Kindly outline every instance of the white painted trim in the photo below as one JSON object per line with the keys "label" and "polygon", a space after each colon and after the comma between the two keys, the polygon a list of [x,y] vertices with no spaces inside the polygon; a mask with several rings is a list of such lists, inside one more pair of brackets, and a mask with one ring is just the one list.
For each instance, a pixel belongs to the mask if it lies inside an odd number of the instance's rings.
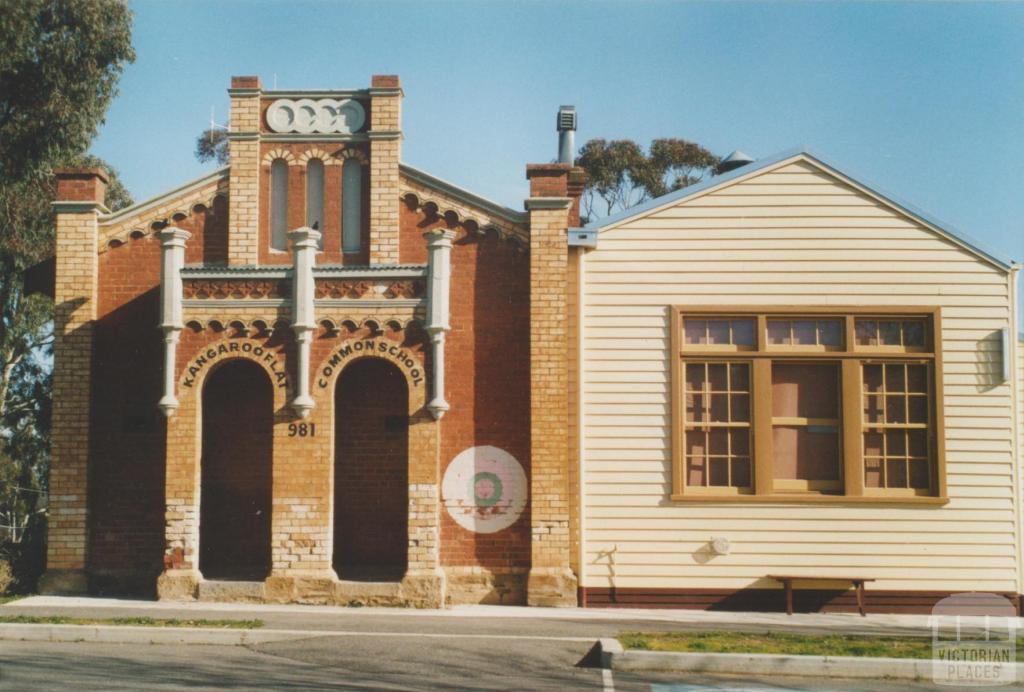
{"label": "white painted trim", "polygon": [[215,181],[228,178],[230,166],[225,166],[160,195],[108,214],[102,215],[99,220],[101,226],[114,224],[125,218],[145,211],[160,204],[173,197],[193,191]]}

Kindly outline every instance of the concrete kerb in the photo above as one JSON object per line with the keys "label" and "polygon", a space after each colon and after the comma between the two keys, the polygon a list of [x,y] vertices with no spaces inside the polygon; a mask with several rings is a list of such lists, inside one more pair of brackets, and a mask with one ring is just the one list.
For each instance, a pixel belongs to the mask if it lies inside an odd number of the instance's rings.
{"label": "concrete kerb", "polygon": [[26,623],[22,624],[0,624],[0,640],[21,641],[112,643],[131,644],[178,644],[240,646],[325,637],[402,638],[515,640],[573,642],[592,642],[593,638],[548,636],[484,634],[381,632],[338,630],[240,629],[186,627],[166,627],[111,625],[59,625]]}
{"label": "concrete kerb", "polygon": [[[873,679],[918,680],[931,679],[934,673],[934,661],[930,659],[908,659],[832,656],[661,652],[625,650],[619,641],[614,639],[599,639],[598,644],[601,666],[612,670],[636,672],[664,671],[765,676],[822,677]],[[1020,680],[1024,665],[1013,662],[1015,679]]]}

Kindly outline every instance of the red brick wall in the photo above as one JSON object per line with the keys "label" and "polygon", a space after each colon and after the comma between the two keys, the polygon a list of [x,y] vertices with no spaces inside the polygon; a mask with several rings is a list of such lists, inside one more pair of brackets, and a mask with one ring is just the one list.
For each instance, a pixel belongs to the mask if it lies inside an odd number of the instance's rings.
{"label": "red brick wall", "polygon": [[408,394],[405,378],[395,366],[381,359],[369,358],[349,364],[338,378],[335,395],[335,520],[334,568],[343,579],[375,578],[399,578],[405,571],[407,561],[408,465]]}
{"label": "red brick wall", "polygon": [[199,568],[206,578],[263,580],[269,573],[271,564],[271,529],[273,396],[272,385],[264,370],[258,365],[243,359],[235,359],[219,365],[206,379],[202,395],[202,434]]}
{"label": "red brick wall", "polygon": [[[317,255],[317,264],[337,264],[364,265],[368,263],[369,232],[369,166],[363,166],[363,213],[361,253],[344,256],[341,251],[342,196],[341,165],[324,165],[324,223],[321,229],[324,251]],[[269,250],[270,234],[270,167],[262,165],[263,158],[271,151],[288,151],[297,162],[303,153],[314,147],[331,154],[337,150],[337,145],[317,143],[261,143],[260,152],[260,180],[259,219],[260,239],[259,254],[261,264],[292,264],[291,253],[274,253]],[[306,166],[300,163],[288,166],[288,230],[304,226],[306,219]]]}
{"label": "red brick wall", "polygon": [[[453,244],[450,310],[451,332],[447,336],[446,357],[447,400],[452,407],[441,421],[441,475],[456,454],[472,446],[491,445],[505,449],[521,463],[529,478],[529,258],[512,243],[491,233],[483,236],[468,234],[461,227]],[[528,508],[514,526],[493,534],[476,534],[459,527],[442,509],[441,562],[450,566],[527,567],[530,563],[530,524]],[[426,262],[426,243],[421,234],[432,227],[446,226],[443,218],[432,219],[402,203],[400,248],[402,264]]]}
{"label": "red brick wall", "polygon": [[99,257],[100,283],[93,363],[89,504],[90,514],[89,571],[94,573],[94,587],[103,592],[145,592],[152,589],[153,579],[162,567],[165,459],[164,453],[165,423],[156,405],[161,395],[162,337],[158,329],[160,239],[150,235],[105,252]]}

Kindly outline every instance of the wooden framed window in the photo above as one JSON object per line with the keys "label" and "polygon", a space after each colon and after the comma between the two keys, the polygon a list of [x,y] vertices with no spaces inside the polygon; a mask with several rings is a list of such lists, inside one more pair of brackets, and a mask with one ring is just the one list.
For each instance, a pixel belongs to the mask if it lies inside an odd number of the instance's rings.
{"label": "wooden framed window", "polygon": [[946,503],[941,390],[941,353],[936,335],[941,333],[940,309],[786,307],[740,308],[730,307],[675,307],[671,310],[673,438],[673,500],[815,501]]}
{"label": "wooden framed window", "polygon": [[715,492],[731,493],[752,492],[750,392],[750,364],[741,362],[735,363],[697,361],[686,363],[684,389],[686,411],[685,415],[684,448],[687,479],[687,486],[697,493],[711,488]]}

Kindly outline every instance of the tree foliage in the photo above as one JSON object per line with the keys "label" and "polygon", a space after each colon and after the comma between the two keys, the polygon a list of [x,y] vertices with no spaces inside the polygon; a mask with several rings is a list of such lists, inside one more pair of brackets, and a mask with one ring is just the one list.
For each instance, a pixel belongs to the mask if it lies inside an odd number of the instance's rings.
{"label": "tree foliage", "polygon": [[86,150],[116,91],[116,85],[125,64],[134,60],[135,55],[131,45],[131,13],[123,2],[112,0],[18,0],[4,2],[0,17],[0,130],[0,173],[6,181],[46,174],[48,168]]}
{"label": "tree foliage", "polygon": [[203,163],[215,160],[219,164],[224,165],[229,163],[229,154],[227,134],[225,130],[217,128],[210,128],[202,132],[196,141],[195,158]]}
{"label": "tree foliage", "polygon": [[584,214],[589,218],[621,211],[644,201],[693,184],[712,174],[720,159],[699,144],[676,138],[653,139],[647,152],[633,140],[607,140],[598,138],[587,141],[579,151],[576,164],[586,170],[589,180],[583,196]]}
{"label": "tree foliage", "polygon": [[[0,181],[0,557],[38,566],[45,527],[40,510],[48,472],[51,393],[52,300],[42,295],[26,295],[22,272],[54,253],[54,228],[50,203],[54,198],[53,170],[66,166],[104,166],[112,175],[105,203],[113,210],[129,205],[132,199],[113,171],[100,160],[85,154],[116,91],[116,84],[126,63],[135,60],[131,42],[131,13],[121,0],[10,0],[0,3]],[[33,546],[32,559],[26,559],[26,546]]]}

